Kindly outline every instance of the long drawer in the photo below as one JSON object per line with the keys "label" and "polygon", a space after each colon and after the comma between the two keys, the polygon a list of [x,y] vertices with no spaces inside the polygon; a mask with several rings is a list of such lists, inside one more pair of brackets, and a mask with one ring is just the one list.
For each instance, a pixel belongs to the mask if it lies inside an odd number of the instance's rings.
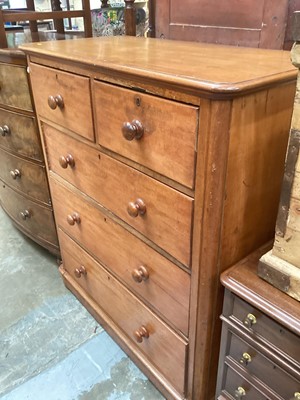
{"label": "long drawer", "polygon": [[[227,358],[231,358],[244,367],[247,372],[256,377],[270,387],[274,391],[284,398],[292,399],[293,393],[298,392],[300,393],[300,382],[274,363],[269,360],[266,356],[250,345],[232,333],[229,333],[229,338]],[[288,392],[290,395],[287,397]]]}
{"label": "long drawer", "polygon": [[86,292],[86,293],[98,303],[101,308],[128,337],[132,342],[136,342],[137,351],[142,352],[149,360],[162,374],[166,376],[169,380],[180,393],[184,393],[185,364],[187,347],[187,343],[169,328],[146,307],[129,291],[116,279],[91,257],[77,245],[70,238],[60,231],[59,233],[63,262],[63,267],[79,284]]}
{"label": "long drawer", "polygon": [[22,66],[14,66],[7,64],[0,64],[0,104],[10,106],[16,108],[32,111],[32,105],[27,77],[26,67]]}
{"label": "long drawer", "polygon": [[[136,293],[140,296],[187,336],[188,333],[189,306],[190,288],[190,276],[182,270],[155,251],[88,202],[82,197],[73,193],[51,177],[50,181],[53,204],[55,209],[56,223],[100,260],[103,264],[107,266],[119,277]],[[77,216],[77,219],[72,220],[72,216]]]}
{"label": "long drawer", "polygon": [[5,210],[11,217],[15,221],[26,231],[30,232],[30,234],[41,240],[57,245],[57,238],[55,225],[52,210],[48,207],[37,204],[26,197],[21,195],[5,184],[4,182],[0,180],[0,200],[1,204]]}
{"label": "long drawer", "polygon": [[43,161],[43,157],[37,125],[34,117],[19,114],[6,110],[0,109],[0,147],[13,151],[19,154],[33,159],[39,161]]}
{"label": "long drawer", "polygon": [[94,89],[96,117],[98,140],[101,145],[187,186],[193,189],[194,181],[195,150],[198,126],[198,108],[169,100],[104,83],[95,81],[93,85]]}
{"label": "long drawer", "polygon": [[12,187],[21,191],[25,194],[44,203],[49,204],[50,198],[45,167],[41,165],[20,158],[0,149],[0,178]]}
{"label": "long drawer", "polygon": [[72,130],[78,134],[90,140],[94,141],[94,134],[91,107],[91,99],[89,78],[56,70],[38,65],[31,64],[30,68],[31,72],[31,82],[36,95],[35,100],[37,111],[40,117],[48,119],[68,129]]}
{"label": "long drawer", "polygon": [[[187,266],[190,264],[191,244],[191,232],[193,208],[193,199],[185,195],[106,155],[89,146],[79,142],[47,125],[43,127],[50,169],[74,185],[80,190],[96,200],[174,257]],[[141,203],[144,205],[143,213]]]}

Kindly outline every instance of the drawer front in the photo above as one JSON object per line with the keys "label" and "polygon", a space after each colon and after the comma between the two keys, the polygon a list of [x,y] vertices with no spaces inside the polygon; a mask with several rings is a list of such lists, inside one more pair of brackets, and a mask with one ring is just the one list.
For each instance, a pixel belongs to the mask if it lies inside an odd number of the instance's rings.
{"label": "drawer front", "polygon": [[[225,368],[226,380],[222,392],[228,393],[232,399],[244,400],[271,400],[269,397],[263,394],[255,387],[242,376],[237,373],[226,365]],[[275,400],[273,396],[272,400]]]}
{"label": "drawer front", "polygon": [[3,150],[0,150],[0,178],[12,187],[21,191],[31,197],[45,203],[50,204],[50,195],[49,193],[45,167],[20,158],[9,153]]}
{"label": "drawer front", "polygon": [[[129,286],[129,288],[140,296],[187,336],[188,333],[189,300],[190,290],[190,276],[137,238],[101,212],[101,211],[70,191],[55,180],[50,178],[52,196],[57,224],[98,258],[100,262],[108,267]],[[80,219],[79,223],[69,224],[68,217],[77,214]]]}
{"label": "drawer front", "polygon": [[26,69],[25,67],[15,66],[10,65],[6,64],[0,64],[0,104],[22,109],[32,111],[32,105],[29,88]]}
{"label": "drawer front", "polygon": [[[125,333],[129,339],[137,343],[138,350],[145,354],[149,361],[155,365],[168,379],[180,393],[184,392],[185,361],[187,346],[186,342],[179,337],[158,318],[110,274],[97,263],[84,251],[66,236],[60,235],[60,240],[64,269],[71,275],[86,292],[90,296],[97,302],[102,309]],[[142,336],[143,332],[143,326],[149,334],[148,338]],[[83,266],[87,274],[80,274]],[[78,275],[78,279],[75,274],[76,269]],[[139,335],[141,342],[138,342]]]}
{"label": "drawer front", "polygon": [[51,209],[39,205],[16,192],[0,180],[0,202],[5,210],[15,222],[22,226],[22,228],[41,240],[57,245],[57,237],[53,215]]}
{"label": "drawer front", "polygon": [[[188,187],[193,189],[194,181],[195,149],[198,126],[198,108],[140,93],[100,82],[94,82],[96,118],[97,122],[98,141],[101,145],[141,164]],[[132,135],[138,136],[143,133],[139,139],[132,139]],[[133,121],[139,121],[141,126],[137,124]]]}
{"label": "drawer front", "polygon": [[282,326],[272,319],[268,317],[252,306],[238,297],[234,296],[234,299],[232,315],[242,323],[247,323],[251,314],[255,316],[257,322],[247,329],[254,338],[260,337],[260,339],[277,349],[284,352],[289,356],[300,366],[300,338],[290,331]]}
{"label": "drawer front", "polygon": [[300,382],[291,376],[247,343],[235,335],[230,332],[230,341],[228,355],[230,357],[245,368],[250,374],[255,376],[266,384],[274,391],[285,399],[292,399],[295,392],[300,392]]}
{"label": "drawer front", "polygon": [[2,147],[38,161],[42,161],[43,157],[37,125],[34,118],[22,115],[12,112],[0,109],[0,146]]}
{"label": "drawer front", "polygon": [[[60,175],[79,189],[99,202],[148,238],[184,264],[189,266],[190,260],[190,246],[193,199],[167,186],[112,158],[57,131],[46,124],[43,128],[46,142],[50,169]],[[68,154],[74,158],[74,167],[62,168],[59,162],[61,156],[68,158]],[[144,202],[146,211],[142,215],[138,210],[138,198]],[[132,210],[138,212],[132,217]],[[131,215],[127,212],[129,207]]]}
{"label": "drawer front", "polygon": [[94,140],[93,124],[92,119],[91,105],[90,86],[89,78],[73,74],[57,71],[49,68],[31,64],[30,69],[31,80],[35,96],[35,102],[38,113],[40,117],[46,118],[92,141]]}

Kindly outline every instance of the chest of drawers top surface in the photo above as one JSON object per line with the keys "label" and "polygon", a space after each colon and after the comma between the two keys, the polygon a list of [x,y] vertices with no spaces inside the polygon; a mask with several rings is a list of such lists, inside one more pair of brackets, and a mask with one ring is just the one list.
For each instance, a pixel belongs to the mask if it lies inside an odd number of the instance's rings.
{"label": "chest of drawers top surface", "polygon": [[296,72],[290,61],[289,52],[270,50],[243,48],[206,44],[128,37],[107,37],[64,41],[36,43],[23,45],[19,47],[32,55],[37,54],[47,57],[56,57],[68,61],[73,61],[98,68],[104,67],[115,73],[130,73],[143,78],[149,78],[184,86],[194,89],[215,93],[232,93],[251,89],[272,83],[276,80],[285,80],[295,76]]}

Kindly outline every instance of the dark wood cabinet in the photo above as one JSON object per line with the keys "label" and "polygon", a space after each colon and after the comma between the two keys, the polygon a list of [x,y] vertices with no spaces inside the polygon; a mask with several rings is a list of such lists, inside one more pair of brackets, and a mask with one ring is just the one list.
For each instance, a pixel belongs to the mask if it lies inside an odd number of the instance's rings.
{"label": "dark wood cabinet", "polygon": [[53,213],[44,159],[40,137],[29,85],[26,60],[25,56],[22,52],[15,49],[6,49],[0,51],[0,173],[0,203],[17,228],[29,237],[55,254],[59,254],[58,242]]}
{"label": "dark wood cabinet", "polygon": [[230,399],[295,400],[300,399],[300,311],[298,302],[259,278],[257,274],[257,266],[260,255],[265,251],[261,249],[223,273],[221,277],[222,282],[225,287],[225,300],[221,318],[223,323],[217,390],[217,395]]}

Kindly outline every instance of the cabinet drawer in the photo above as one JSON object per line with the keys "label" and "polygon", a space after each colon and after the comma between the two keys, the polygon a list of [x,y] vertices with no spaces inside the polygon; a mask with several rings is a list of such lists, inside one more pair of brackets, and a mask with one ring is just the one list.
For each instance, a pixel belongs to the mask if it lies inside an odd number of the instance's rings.
{"label": "cabinet drawer", "polygon": [[[97,263],[85,252],[70,239],[66,236],[60,236],[60,241],[64,268],[78,283],[86,292],[90,296],[96,301],[104,312],[121,328],[131,341],[136,341],[138,350],[145,354],[149,361],[165,375],[179,392],[184,393],[184,374],[187,343],[177,335],[158,318],[121,284]],[[149,334],[148,338],[140,336],[141,342],[138,342],[139,330],[142,335],[143,326]],[[83,269],[83,266],[87,274],[80,273]]]}
{"label": "cabinet drawer", "polygon": [[300,392],[300,382],[298,381],[254,348],[234,334],[230,333],[230,339],[228,355],[227,357],[230,357],[245,368],[250,374],[255,376],[266,384],[274,391],[285,399],[292,399],[295,392]]}
{"label": "cabinet drawer", "polygon": [[0,150],[0,178],[12,187],[21,191],[25,194],[39,201],[49,204],[50,198],[46,174],[45,167],[20,158],[4,151],[5,150]]}
{"label": "cabinet drawer", "polygon": [[[56,223],[78,242],[79,242],[99,259],[101,263],[107,266],[132,289],[187,336],[188,333],[189,300],[190,292],[190,276],[144,243],[82,198],[76,195],[53,179],[50,179],[52,198],[55,210]],[[81,222],[70,225],[67,219],[75,213],[79,216]],[[147,276],[140,275],[142,270]]]}
{"label": "cabinet drawer", "polygon": [[227,393],[232,397],[229,397],[233,399],[244,400],[242,399],[249,400],[279,400],[278,397],[274,397],[270,398],[262,393],[247,380],[241,375],[236,372],[226,365],[224,373],[226,377],[225,382],[222,393],[227,394]]}
{"label": "cabinet drawer", "polygon": [[[190,244],[193,203],[193,199],[106,155],[57,131],[46,124],[43,128],[48,154],[49,165],[50,169],[60,175],[79,189],[103,205],[174,257],[184,264],[189,266],[190,260]],[[61,155],[66,160],[70,154],[74,161],[74,167],[62,168],[59,162]],[[142,199],[147,211],[142,216],[137,210],[138,199]],[[128,213],[128,206],[132,215],[132,208],[136,213],[134,217]]]}
{"label": "cabinet drawer", "polygon": [[256,323],[247,329],[254,339],[259,340],[274,348],[274,351],[278,351],[286,353],[300,369],[300,338],[292,332],[287,329],[252,306],[238,297],[234,296],[232,316],[245,326],[246,319],[249,318],[249,314],[255,315]]}
{"label": "cabinet drawer", "polygon": [[0,104],[1,104],[21,109],[32,111],[32,105],[29,88],[26,69],[25,67],[15,66],[10,65],[6,64],[0,64]]}
{"label": "cabinet drawer", "polygon": [[31,64],[30,71],[32,85],[35,92],[35,102],[38,113],[40,117],[48,119],[88,139],[93,141],[94,137],[91,106],[90,85],[89,78],[64,72],[53,70],[49,68]]}
{"label": "cabinet drawer", "polygon": [[55,226],[52,212],[49,208],[39,205],[16,192],[0,180],[0,200],[3,207],[13,220],[25,230],[29,232],[34,236],[43,241],[46,241],[52,244],[57,244],[57,238]]}
{"label": "cabinet drawer", "polygon": [[0,146],[13,151],[21,155],[34,159],[38,161],[42,161],[43,157],[38,130],[36,122],[34,118],[1,109],[0,110]]}
{"label": "cabinet drawer", "polygon": [[[167,100],[100,82],[94,82],[96,118],[97,122],[98,141],[101,145],[113,151],[139,163],[188,187],[193,189],[194,181],[195,149],[198,126],[198,108]],[[135,133],[138,137],[143,131],[143,135],[138,139],[132,137]],[[134,121],[138,121],[141,125],[137,125]],[[140,130],[136,130],[136,126],[140,126]],[[122,132],[123,127],[124,137]]]}

